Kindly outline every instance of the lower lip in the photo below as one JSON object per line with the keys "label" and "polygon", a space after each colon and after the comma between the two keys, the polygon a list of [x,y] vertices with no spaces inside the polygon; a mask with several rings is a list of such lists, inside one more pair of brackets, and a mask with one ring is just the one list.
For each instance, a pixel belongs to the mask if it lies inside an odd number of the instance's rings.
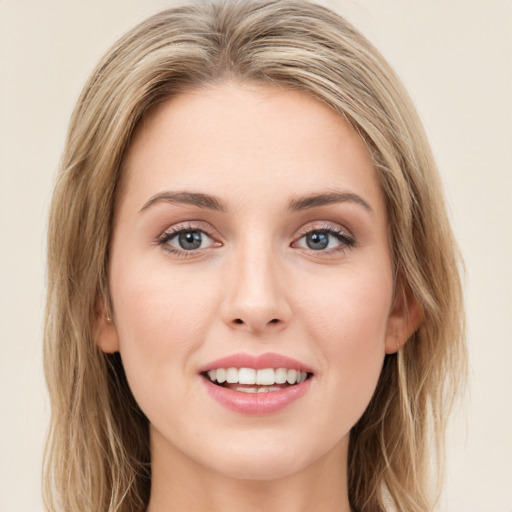
{"label": "lower lip", "polygon": [[274,413],[285,408],[295,401],[303,396],[308,390],[310,386],[311,378],[310,378],[299,384],[290,386],[278,391],[272,391],[260,393],[248,393],[240,392],[214,384],[204,377],[200,377],[204,382],[211,397],[223,406],[237,413],[249,415],[262,415]]}

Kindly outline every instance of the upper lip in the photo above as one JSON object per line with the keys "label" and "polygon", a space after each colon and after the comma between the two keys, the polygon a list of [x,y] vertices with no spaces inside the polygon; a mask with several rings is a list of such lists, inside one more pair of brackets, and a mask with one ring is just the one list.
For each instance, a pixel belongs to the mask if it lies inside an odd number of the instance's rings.
{"label": "upper lip", "polygon": [[271,368],[276,369],[281,368],[294,369],[304,372],[313,373],[311,367],[295,359],[279,354],[269,352],[258,355],[253,355],[245,353],[237,353],[218,359],[207,364],[199,369],[200,373],[220,368],[245,368],[262,369]]}

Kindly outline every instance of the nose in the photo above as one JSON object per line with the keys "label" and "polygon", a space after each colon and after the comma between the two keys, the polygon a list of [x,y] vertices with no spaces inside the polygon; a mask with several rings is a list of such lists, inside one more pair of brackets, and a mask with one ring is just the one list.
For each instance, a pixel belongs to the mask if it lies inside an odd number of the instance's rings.
{"label": "nose", "polygon": [[256,334],[274,333],[282,330],[288,325],[292,313],[289,301],[286,295],[286,278],[275,254],[271,250],[263,251],[260,246],[259,250],[253,247],[234,255],[234,260],[227,271],[229,276],[226,280],[226,293],[222,308],[222,316],[224,321],[230,328]]}

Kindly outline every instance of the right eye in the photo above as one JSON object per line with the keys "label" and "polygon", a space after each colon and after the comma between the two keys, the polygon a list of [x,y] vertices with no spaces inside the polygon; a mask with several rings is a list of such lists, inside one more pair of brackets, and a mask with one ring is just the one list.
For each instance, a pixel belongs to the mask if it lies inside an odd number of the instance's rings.
{"label": "right eye", "polygon": [[180,253],[183,255],[211,247],[220,245],[220,243],[216,242],[203,230],[197,228],[178,227],[165,232],[159,239],[159,244],[166,247],[164,248],[173,253]]}
{"label": "right eye", "polygon": [[209,238],[204,232],[197,230],[192,231],[188,230],[184,230],[175,234],[167,240],[167,244],[173,247],[189,251],[190,250],[195,250],[203,248]]}

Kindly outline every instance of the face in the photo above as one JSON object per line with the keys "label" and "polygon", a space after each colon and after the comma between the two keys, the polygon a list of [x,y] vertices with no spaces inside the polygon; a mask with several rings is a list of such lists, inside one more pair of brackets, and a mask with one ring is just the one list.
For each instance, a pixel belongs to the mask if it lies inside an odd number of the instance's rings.
{"label": "face", "polygon": [[346,122],[326,106],[304,94],[261,85],[228,83],[177,96],[153,110],[139,126],[124,161],[122,184],[116,207],[110,266],[110,284],[114,322],[103,327],[100,344],[106,352],[120,351],[133,396],[149,419],[153,457],[174,458],[203,470],[241,478],[263,479],[284,477],[320,461],[345,459],[349,432],[363,413],[375,389],[386,352],[392,352],[406,339],[403,310],[394,304],[392,270],[385,203],[366,146]]}

